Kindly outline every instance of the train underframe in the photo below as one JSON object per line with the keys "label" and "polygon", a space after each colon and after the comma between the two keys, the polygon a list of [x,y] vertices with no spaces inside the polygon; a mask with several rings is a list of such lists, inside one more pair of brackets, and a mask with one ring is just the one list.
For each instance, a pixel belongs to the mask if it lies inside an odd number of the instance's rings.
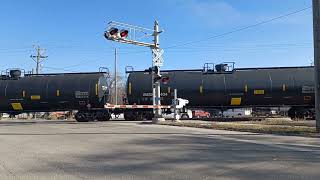
{"label": "train underframe", "polygon": [[104,110],[82,110],[78,111],[75,115],[75,119],[79,122],[83,122],[96,121],[94,120],[101,121],[109,121],[111,118],[111,112],[108,110],[102,109]]}
{"label": "train underframe", "polygon": [[[118,115],[123,113],[124,117],[124,119],[129,121],[146,120],[150,120],[154,117],[152,109],[112,109],[114,110],[100,108],[102,109],[87,110],[89,109],[83,110],[79,110],[75,115],[75,119],[79,122],[99,121],[109,121],[111,118],[111,114],[113,114]],[[315,111],[314,107],[308,107],[300,106],[302,107],[296,106],[294,106],[289,108],[286,115],[292,119],[293,120],[311,120],[315,119]],[[180,113],[182,119],[188,119],[187,114],[188,109],[187,108],[183,108],[179,113]],[[172,113],[170,109],[163,109],[163,114],[168,114]],[[9,114],[13,117],[16,115],[20,114],[22,112],[18,113],[10,112]],[[218,110],[220,109],[216,109],[214,110]],[[207,110],[209,109],[204,109]]]}
{"label": "train underframe", "polygon": [[[130,121],[135,121],[150,120],[154,117],[152,109],[118,109],[112,110],[104,109],[101,109],[97,110],[82,110],[78,111],[75,115],[75,119],[79,122],[85,122],[97,120],[100,121],[107,121],[111,119],[111,114],[116,114],[114,115],[122,114],[123,112],[124,118],[125,120]],[[291,118],[293,120],[306,120],[315,119],[315,112],[313,107],[290,107],[287,113],[287,116]],[[184,108],[181,112],[179,112],[182,118],[184,119],[188,119],[190,117],[186,117],[188,109]],[[163,114],[167,113],[168,114],[172,113],[170,109],[163,109]]]}
{"label": "train underframe", "polygon": [[[123,111],[124,115],[124,119],[129,121],[133,121],[135,120],[139,121],[146,120],[152,120],[154,116],[153,110],[151,109],[145,109],[133,110],[128,109]],[[181,109],[176,109],[178,115],[179,113],[179,118],[186,119],[192,118],[188,116],[188,109],[184,108]],[[162,114],[164,115],[168,115],[169,113],[169,118],[172,119],[174,119],[173,113],[175,113],[170,109],[162,109]],[[173,116],[170,116],[171,115]]]}
{"label": "train underframe", "polygon": [[154,118],[153,111],[151,110],[126,110],[122,113],[124,113],[124,119],[128,121],[141,121],[146,119],[147,120],[152,120],[153,116]]}
{"label": "train underframe", "polygon": [[315,118],[315,109],[312,107],[291,107],[288,111],[288,117],[289,117],[293,120],[314,120]]}
{"label": "train underframe", "polygon": [[[83,122],[96,121],[94,120],[101,121],[109,121],[111,118],[111,113],[109,110],[103,109],[98,109],[96,110],[78,110],[78,111],[74,116],[75,120],[79,122]],[[6,113],[10,115],[8,116],[11,118],[13,118],[20,114],[25,113],[31,113],[42,112],[46,112],[48,113],[52,111],[27,111],[25,112],[0,112],[0,119],[2,115],[2,113]],[[44,118],[47,116],[43,116]]]}

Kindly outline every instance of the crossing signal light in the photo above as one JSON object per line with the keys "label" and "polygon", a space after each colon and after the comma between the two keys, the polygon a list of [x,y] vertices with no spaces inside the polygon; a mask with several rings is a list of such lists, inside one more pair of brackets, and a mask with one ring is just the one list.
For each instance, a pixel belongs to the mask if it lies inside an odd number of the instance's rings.
{"label": "crossing signal light", "polygon": [[127,38],[129,33],[129,31],[124,29],[120,31],[120,37],[123,38]]}
{"label": "crossing signal light", "polygon": [[169,77],[162,77],[161,81],[162,81],[163,84],[168,84],[168,83],[170,79]]}
{"label": "crossing signal light", "polygon": [[128,37],[129,33],[129,31],[125,29],[122,29],[119,33],[119,29],[117,28],[110,28],[109,30],[104,33],[105,38],[110,40],[119,39],[124,39]]}
{"label": "crossing signal light", "polygon": [[112,36],[116,36],[119,30],[116,28],[112,28],[109,30],[109,34]]}
{"label": "crossing signal light", "polygon": [[154,74],[159,74],[160,69],[159,68],[158,66],[154,66],[153,69]]}
{"label": "crossing signal light", "polygon": [[153,72],[153,67],[151,67],[145,70],[145,72],[149,73],[147,74],[152,74]]}
{"label": "crossing signal light", "polygon": [[116,28],[110,28],[109,30],[104,33],[105,38],[110,40],[111,39],[116,39],[118,35],[119,30]]}
{"label": "crossing signal light", "polygon": [[157,82],[161,80],[162,78],[162,76],[160,75],[155,74],[154,77],[154,82]]}
{"label": "crossing signal light", "polygon": [[158,74],[159,72],[159,67],[158,66],[155,66],[151,67],[145,70],[145,72],[148,72],[148,74]]}

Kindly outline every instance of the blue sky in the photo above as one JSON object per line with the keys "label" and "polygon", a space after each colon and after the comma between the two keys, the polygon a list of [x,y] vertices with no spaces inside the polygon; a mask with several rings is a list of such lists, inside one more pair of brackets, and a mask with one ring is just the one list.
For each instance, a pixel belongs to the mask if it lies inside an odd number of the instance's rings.
{"label": "blue sky", "polygon": [[[20,67],[30,71],[35,65],[29,56],[34,52],[32,47],[35,43],[47,49],[46,54],[50,57],[43,63],[43,72],[62,72],[62,69],[74,71],[96,71],[100,66],[113,67],[113,51],[115,47],[119,48],[119,71],[124,72],[124,66],[130,65],[139,70],[148,68],[151,63],[151,53],[146,48],[127,45],[106,41],[102,36],[108,22],[113,20],[152,28],[154,19],[158,20],[164,32],[159,39],[163,48],[188,42],[201,40],[239,28],[254,24],[297,10],[311,6],[311,0],[243,0],[239,1],[233,0],[130,0],[117,1],[95,0],[86,1],[72,0],[32,0],[28,1],[20,0],[2,0],[0,7],[0,55],[1,69],[13,67]],[[201,68],[205,62],[219,63],[225,61],[235,61],[237,67],[291,66],[310,65],[313,59],[312,22],[312,10],[309,9],[300,13],[266,24],[242,31],[234,33],[215,39],[210,39],[189,45],[166,49],[164,57],[165,61],[164,69],[186,69]]]}

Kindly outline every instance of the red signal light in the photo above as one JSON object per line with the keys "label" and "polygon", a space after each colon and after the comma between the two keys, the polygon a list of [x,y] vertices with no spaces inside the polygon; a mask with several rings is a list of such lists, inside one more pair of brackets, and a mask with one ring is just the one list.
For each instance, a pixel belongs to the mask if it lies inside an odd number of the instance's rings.
{"label": "red signal light", "polygon": [[164,77],[161,79],[163,84],[168,84],[168,83],[170,79],[169,77]]}
{"label": "red signal light", "polygon": [[120,36],[121,38],[125,38],[129,36],[128,35],[129,31],[127,30],[121,30],[120,32]]}
{"label": "red signal light", "polygon": [[116,28],[112,28],[109,30],[109,34],[112,36],[117,35],[117,34],[119,30]]}

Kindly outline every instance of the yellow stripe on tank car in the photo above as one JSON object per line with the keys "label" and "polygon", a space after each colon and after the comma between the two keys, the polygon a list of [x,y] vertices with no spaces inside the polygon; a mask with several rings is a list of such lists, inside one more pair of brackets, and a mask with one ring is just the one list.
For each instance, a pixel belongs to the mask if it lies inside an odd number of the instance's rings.
{"label": "yellow stripe on tank car", "polygon": [[311,101],[312,99],[312,97],[310,96],[304,96],[304,101]]}
{"label": "yellow stripe on tank car", "polygon": [[21,104],[22,103],[11,103],[11,105],[13,109],[18,111],[19,110],[23,110],[23,108]]}
{"label": "yellow stripe on tank car", "polygon": [[286,86],[287,85],[283,84],[282,89],[284,91],[286,91]]}
{"label": "yellow stripe on tank car", "polygon": [[199,90],[200,94],[203,94],[203,85],[200,85]]}
{"label": "yellow stripe on tank car", "polygon": [[95,91],[97,97],[99,93],[98,82],[95,86]]}
{"label": "yellow stripe on tank car", "polygon": [[60,95],[60,90],[56,90],[56,96],[59,97]]}
{"label": "yellow stripe on tank car", "polygon": [[246,84],[244,88],[244,90],[247,94],[248,90],[248,85]]}
{"label": "yellow stripe on tank car", "polygon": [[132,86],[131,81],[128,85],[128,92],[130,96],[132,93]]}
{"label": "yellow stripe on tank car", "polygon": [[241,99],[243,98],[239,97],[241,98],[232,98],[231,101],[231,105],[233,106],[237,106],[241,105]]}
{"label": "yellow stripe on tank car", "polygon": [[41,96],[39,95],[31,95],[31,100],[40,100],[41,98]]}
{"label": "yellow stripe on tank car", "polygon": [[265,90],[254,90],[254,95],[264,95],[265,94]]}

